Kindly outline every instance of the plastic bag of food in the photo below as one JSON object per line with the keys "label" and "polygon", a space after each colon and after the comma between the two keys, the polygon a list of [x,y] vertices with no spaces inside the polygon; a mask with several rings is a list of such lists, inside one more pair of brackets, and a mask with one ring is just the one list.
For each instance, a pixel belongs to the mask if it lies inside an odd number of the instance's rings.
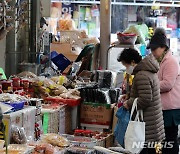
{"label": "plastic bag of food", "polygon": [[55,89],[56,85],[57,86],[55,82],[49,79],[44,79],[43,83],[44,81],[44,86],[47,88],[51,89]]}
{"label": "plastic bag of food", "polygon": [[26,71],[22,72],[16,75],[19,77],[33,78],[37,78],[37,77],[34,73]]}
{"label": "plastic bag of food", "polygon": [[74,20],[70,19],[62,19],[60,20],[59,21],[59,27],[61,31],[68,30],[76,30],[76,28]]}
{"label": "plastic bag of food", "polygon": [[137,35],[138,37],[138,42],[142,44],[146,44],[146,38],[148,38],[148,29],[147,25],[143,24],[141,25],[132,25],[125,30],[124,33],[133,33]]}
{"label": "plastic bag of food", "polygon": [[14,125],[12,125],[11,128],[11,143],[16,144],[26,144],[27,142],[27,138],[23,127],[21,127],[21,128]]}
{"label": "plastic bag of food", "polygon": [[40,143],[35,146],[35,150],[34,154],[38,153],[49,154],[55,154],[54,147],[50,144],[44,143]]}
{"label": "plastic bag of food", "polygon": [[77,100],[81,98],[80,97],[75,95],[72,95],[72,94],[68,92],[69,93],[64,93],[59,96],[65,99],[73,99]]}
{"label": "plastic bag of food", "polygon": [[70,145],[69,144],[68,140],[61,136],[57,134],[49,133],[51,134],[47,134],[43,136],[42,135],[42,140],[44,143],[48,143],[54,146],[62,147],[66,147]]}

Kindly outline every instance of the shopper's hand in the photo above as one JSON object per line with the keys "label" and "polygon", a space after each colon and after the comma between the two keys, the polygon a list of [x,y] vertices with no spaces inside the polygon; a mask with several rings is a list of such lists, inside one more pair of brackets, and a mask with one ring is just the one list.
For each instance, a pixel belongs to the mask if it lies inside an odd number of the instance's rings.
{"label": "shopper's hand", "polygon": [[120,98],[119,102],[123,102],[127,100],[127,95],[126,94],[124,95]]}
{"label": "shopper's hand", "polygon": [[129,110],[129,108],[127,104],[127,101],[126,101],[123,103],[123,107],[128,110]]}

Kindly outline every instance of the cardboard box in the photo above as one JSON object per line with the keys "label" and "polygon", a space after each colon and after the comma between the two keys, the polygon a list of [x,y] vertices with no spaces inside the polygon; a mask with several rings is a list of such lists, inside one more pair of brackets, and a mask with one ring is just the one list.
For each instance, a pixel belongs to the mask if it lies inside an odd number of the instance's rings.
{"label": "cardboard box", "polygon": [[5,126],[5,133],[8,144],[10,143],[11,133],[11,126],[14,125],[20,127],[24,126],[23,125],[22,110],[14,112],[8,114],[4,114],[3,117],[3,122]]}
{"label": "cardboard box", "polygon": [[106,104],[90,103],[84,103],[80,105],[82,106],[81,107],[80,120],[81,124],[92,124],[97,125],[108,126],[110,127],[112,122],[113,106],[111,105]]}
{"label": "cardboard box", "polygon": [[51,51],[55,51],[59,53],[61,53],[65,56],[71,61],[77,60],[76,59],[78,56],[79,55],[73,52],[72,51],[72,45],[68,43],[52,43],[51,46]]}

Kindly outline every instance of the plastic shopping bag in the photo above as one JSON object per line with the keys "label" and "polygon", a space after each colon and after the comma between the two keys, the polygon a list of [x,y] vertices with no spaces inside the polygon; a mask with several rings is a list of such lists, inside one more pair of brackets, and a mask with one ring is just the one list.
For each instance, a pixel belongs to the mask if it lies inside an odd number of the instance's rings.
{"label": "plastic shopping bag", "polygon": [[116,139],[121,146],[124,147],[124,138],[125,134],[130,118],[130,114],[128,110],[126,110],[123,106],[119,108],[116,114],[116,116],[118,119],[117,124],[115,128],[114,134]]}
{"label": "plastic shopping bag", "polygon": [[[125,149],[131,152],[136,154],[140,153],[143,148],[143,147],[145,140],[145,122],[143,122],[140,121],[139,116],[141,116],[142,121],[143,121],[143,114],[142,110],[137,110],[137,97],[134,101],[131,111],[130,121],[127,128],[125,135]],[[134,112],[135,110],[136,112],[135,120],[133,122],[132,120],[132,116]]]}

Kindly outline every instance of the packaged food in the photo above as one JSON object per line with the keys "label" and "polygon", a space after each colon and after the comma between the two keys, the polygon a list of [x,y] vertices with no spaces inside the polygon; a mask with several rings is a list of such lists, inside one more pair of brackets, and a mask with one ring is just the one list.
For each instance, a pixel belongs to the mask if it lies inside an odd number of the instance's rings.
{"label": "packaged food", "polygon": [[16,144],[26,144],[27,142],[27,140],[23,126],[22,128],[20,128],[14,125],[12,125],[11,128],[11,134],[12,132],[11,137],[11,143]]}
{"label": "packaged food", "polygon": [[20,73],[16,76],[20,77],[33,78],[37,78],[37,77],[34,73],[26,71]]}
{"label": "packaged food", "polygon": [[37,153],[42,154],[54,154],[54,147],[50,144],[44,143],[40,143],[35,146],[35,151],[36,153],[33,153],[35,154]]}
{"label": "packaged food", "polygon": [[51,134],[47,134],[42,137],[42,141],[46,143],[48,143],[54,146],[65,147],[69,146],[69,144],[68,140],[61,136],[57,134],[49,133]]}

